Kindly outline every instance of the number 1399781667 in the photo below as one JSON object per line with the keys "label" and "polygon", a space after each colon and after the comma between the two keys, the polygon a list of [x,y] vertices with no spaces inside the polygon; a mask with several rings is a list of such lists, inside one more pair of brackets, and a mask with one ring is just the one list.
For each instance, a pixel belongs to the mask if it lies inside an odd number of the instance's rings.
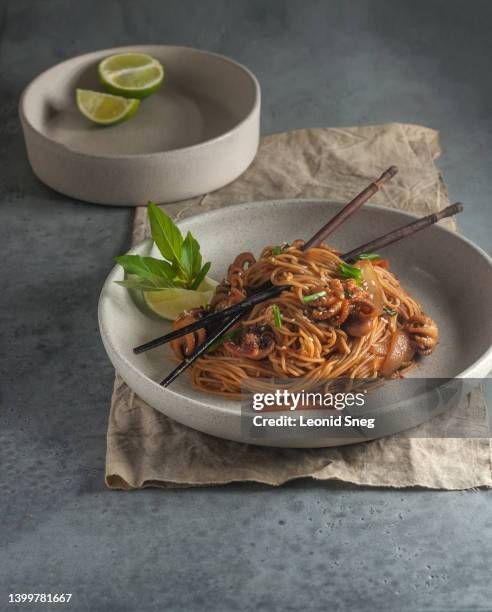
{"label": "number 1399781667", "polygon": [[10,593],[8,597],[8,604],[29,603],[56,603],[60,604],[69,603],[72,597],[72,593]]}

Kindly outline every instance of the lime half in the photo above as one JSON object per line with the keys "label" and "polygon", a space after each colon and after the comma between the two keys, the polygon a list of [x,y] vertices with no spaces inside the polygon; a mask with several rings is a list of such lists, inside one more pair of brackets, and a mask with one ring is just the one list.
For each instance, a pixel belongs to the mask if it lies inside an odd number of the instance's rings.
{"label": "lime half", "polygon": [[210,303],[214,293],[217,282],[207,277],[196,291],[176,288],[165,289],[157,291],[148,291],[144,292],[144,299],[147,306],[156,314],[160,317],[170,320],[175,320],[183,311],[204,306]]}
{"label": "lime half", "polygon": [[99,125],[110,126],[125,120],[132,116],[138,108],[140,100],[121,97],[89,90],[77,89],[76,94],[77,105],[81,113],[90,120]]}
{"label": "lime half", "polygon": [[148,55],[140,53],[125,53],[110,56],[101,61],[98,67],[99,78],[104,87],[111,93],[125,97],[142,99],[152,94],[161,86],[164,76],[163,66],[155,59]]}

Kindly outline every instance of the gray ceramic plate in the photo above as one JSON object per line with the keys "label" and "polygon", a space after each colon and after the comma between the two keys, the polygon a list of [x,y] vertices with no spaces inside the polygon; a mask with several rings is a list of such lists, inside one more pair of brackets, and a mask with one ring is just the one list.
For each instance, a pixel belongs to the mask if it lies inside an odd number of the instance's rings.
{"label": "gray ceramic plate", "polygon": [[[464,238],[442,226],[433,226],[410,238],[387,248],[384,252],[404,287],[423,304],[424,308],[439,324],[441,340],[437,350],[418,367],[418,376],[428,378],[460,377],[475,381],[486,376],[492,368],[492,321],[489,313],[492,300],[492,260],[480,249]],[[156,409],[193,428],[227,439],[261,443],[241,431],[239,403],[198,393],[184,374],[167,390],[157,384],[173,366],[168,348],[162,347],[139,356],[133,355],[132,348],[164,333],[170,327],[166,322],[150,317],[140,310],[127,291],[113,282],[123,278],[123,270],[118,265],[111,272],[102,290],[99,307],[100,332],[107,352],[116,369],[134,391]],[[210,275],[218,280],[223,277],[229,264],[238,252],[248,250],[258,253],[264,245],[309,237],[339,209],[342,205],[318,200],[285,200],[245,204],[199,215],[180,222],[181,231],[191,231],[199,239],[205,258],[214,262]],[[337,231],[330,242],[344,251],[406,223],[416,217],[394,210],[366,205]],[[327,446],[356,441],[331,437],[310,442],[301,438],[277,441],[276,446]],[[141,254],[148,253],[153,246],[148,239],[131,250]],[[396,418],[396,430],[403,430],[414,424],[403,418]]]}
{"label": "gray ceramic plate", "polygon": [[[34,172],[45,183],[56,190],[79,199],[97,203],[119,205],[139,205],[151,198],[162,203],[180,200],[216,190],[235,179],[247,168],[255,156],[259,140],[260,88],[255,76],[243,66],[223,56],[191,48],[168,46],[133,46],[108,49],[76,57],[55,66],[38,76],[24,91],[20,104],[20,113],[29,159]],[[126,122],[110,127],[95,126],[78,112],[75,102],[75,88],[103,90],[97,79],[97,64],[104,58],[112,54],[130,51],[147,53],[161,61],[165,70],[164,83],[160,90],[142,102],[136,115]]]}

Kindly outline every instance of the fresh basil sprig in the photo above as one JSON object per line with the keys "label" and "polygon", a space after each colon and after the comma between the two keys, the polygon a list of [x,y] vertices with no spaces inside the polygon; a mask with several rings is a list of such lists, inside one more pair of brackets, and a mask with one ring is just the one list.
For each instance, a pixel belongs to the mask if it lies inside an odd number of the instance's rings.
{"label": "fresh basil sprig", "polygon": [[136,255],[125,255],[114,258],[122,266],[127,274],[125,280],[116,282],[124,287],[146,291],[153,291],[171,288],[198,289],[210,269],[211,263],[207,262],[202,265],[202,258],[197,240],[188,232],[185,238],[169,216],[153,203],[149,202],[147,210],[150,224],[152,237],[164,260]]}

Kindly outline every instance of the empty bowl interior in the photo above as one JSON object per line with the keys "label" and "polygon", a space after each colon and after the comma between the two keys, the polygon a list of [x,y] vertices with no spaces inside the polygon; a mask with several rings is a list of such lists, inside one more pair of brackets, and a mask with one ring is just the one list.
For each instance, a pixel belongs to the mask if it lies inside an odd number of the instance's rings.
{"label": "empty bowl interior", "polygon": [[132,51],[150,54],[162,63],[165,73],[163,85],[157,92],[142,101],[140,108],[130,121],[106,128],[95,125],[80,114],[75,103],[75,89],[80,88],[105,91],[98,79],[97,66],[102,59],[113,53],[128,51],[127,48],[87,54],[59,64],[39,76],[26,91],[23,104],[26,118],[34,128],[48,138],[81,153],[103,155],[126,155],[165,152],[191,146],[219,137],[232,129],[249,115],[257,102],[258,90],[255,78],[244,67],[224,57],[190,48],[165,46],[132,47]]}
{"label": "empty bowl interior", "polygon": [[[445,378],[457,376],[469,369],[489,350],[492,343],[492,322],[490,316],[490,304],[492,300],[492,268],[489,259],[475,247],[455,233],[440,226],[434,226],[383,250],[404,289],[423,305],[424,310],[437,322],[440,332],[440,343],[432,355],[424,359],[411,375],[429,378]],[[212,262],[211,276],[220,281],[237,253],[248,249],[258,254],[263,246],[309,237],[334,214],[340,205],[319,201],[288,200],[240,205],[194,217],[179,223],[183,232],[190,230],[199,239],[204,257]],[[137,356],[132,353],[132,348],[170,329],[169,323],[150,317],[136,306],[128,291],[111,282],[122,277],[123,271],[117,267],[112,273],[103,291],[101,314],[102,332],[110,352],[116,352],[139,379],[138,385],[161,380],[176,364],[166,346]],[[341,227],[329,242],[343,252],[409,222],[413,218],[398,211],[366,206]],[[171,401],[174,393],[207,404],[210,408],[240,411],[238,404],[218,397],[206,396],[194,390],[185,374],[175,381],[170,389],[161,389],[163,406]],[[149,252],[150,240],[137,247],[135,252]]]}

